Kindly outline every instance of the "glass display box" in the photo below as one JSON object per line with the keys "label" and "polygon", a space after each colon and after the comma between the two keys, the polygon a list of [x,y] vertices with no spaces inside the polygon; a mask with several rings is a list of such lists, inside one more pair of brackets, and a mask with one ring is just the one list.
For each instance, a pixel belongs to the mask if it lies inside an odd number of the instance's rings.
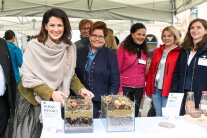
{"label": "glass display box", "polygon": [[91,99],[85,99],[81,97],[77,97],[73,96],[74,97],[69,97],[69,98],[65,100],[64,111],[64,132],[67,133],[87,133],[93,132],[93,105]]}
{"label": "glass display box", "polygon": [[135,117],[134,102],[131,101],[131,100],[124,96],[118,95],[111,95],[107,96],[103,96],[101,97],[102,111],[101,110],[102,121],[105,127],[107,132],[120,132],[118,131],[124,132],[135,131]]}

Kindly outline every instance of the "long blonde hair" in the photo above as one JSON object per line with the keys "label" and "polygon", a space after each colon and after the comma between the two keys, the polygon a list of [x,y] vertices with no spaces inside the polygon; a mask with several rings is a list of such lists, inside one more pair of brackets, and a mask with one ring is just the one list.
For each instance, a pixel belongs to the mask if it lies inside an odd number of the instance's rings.
{"label": "long blonde hair", "polygon": [[105,39],[105,45],[108,49],[109,48],[113,50],[117,50],[117,46],[116,41],[113,35],[108,34],[106,38]]}

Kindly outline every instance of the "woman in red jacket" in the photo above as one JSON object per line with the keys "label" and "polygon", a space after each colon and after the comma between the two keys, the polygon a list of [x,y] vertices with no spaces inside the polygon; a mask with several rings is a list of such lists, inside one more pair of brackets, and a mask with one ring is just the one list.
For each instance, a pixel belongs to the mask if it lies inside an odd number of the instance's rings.
{"label": "woman in red jacket", "polygon": [[180,39],[178,31],[172,26],[167,26],[162,32],[162,37],[161,35],[162,40],[164,43],[164,45],[161,45],[159,48],[155,49],[152,60],[149,70],[148,78],[147,79],[146,92],[147,96],[152,97],[153,104],[156,112],[156,116],[162,116],[162,107],[165,107],[170,90],[171,85],[172,77],[176,63],[178,57],[180,52],[180,46],[179,48],[180,43]]}
{"label": "woman in red jacket", "polygon": [[149,54],[145,39],[146,39],[146,27],[141,23],[137,23],[131,26],[130,33],[120,46],[117,53],[119,68],[121,76],[120,80],[120,84],[119,93],[122,93],[133,101],[135,101],[135,115],[137,118],[139,111],[139,109],[142,97],[145,84],[145,75],[148,57]]}

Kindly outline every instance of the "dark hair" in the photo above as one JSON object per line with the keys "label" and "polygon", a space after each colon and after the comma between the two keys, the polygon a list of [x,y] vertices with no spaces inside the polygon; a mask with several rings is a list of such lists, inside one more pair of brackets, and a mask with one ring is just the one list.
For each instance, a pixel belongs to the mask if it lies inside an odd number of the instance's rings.
{"label": "dark hair", "polygon": [[80,31],[82,27],[86,24],[90,24],[92,26],[93,25],[93,21],[88,19],[82,19],[79,23],[79,29]]}
{"label": "dark hair", "polygon": [[50,18],[53,17],[61,18],[63,22],[64,26],[64,32],[62,37],[60,38],[62,39],[64,43],[68,44],[72,44],[71,39],[72,37],[71,32],[71,28],[67,14],[62,10],[61,9],[53,8],[49,10],[44,13],[40,32],[37,36],[34,37],[37,38],[39,42],[45,43],[45,41],[46,41],[48,37],[48,33],[45,27],[45,26],[49,21]]}
{"label": "dark hair", "polygon": [[15,33],[11,30],[7,30],[5,33],[4,38],[5,40],[9,40],[13,39],[14,36],[15,38]]}
{"label": "dark hair", "polygon": [[[191,26],[196,22],[200,22],[203,26],[205,29],[206,31],[207,27],[207,21],[204,19],[197,18],[197,19],[192,20],[189,25],[188,28],[186,35],[184,39],[184,44],[186,44],[187,48],[191,50],[194,49],[194,44],[193,39],[190,33]],[[197,47],[195,50],[202,48],[202,45],[203,47],[205,42],[206,44],[207,40],[207,34],[204,35],[202,40],[196,44],[195,44]]]}
{"label": "dark hair", "polygon": [[133,25],[132,24],[130,31],[130,33],[122,43],[123,45],[124,43],[124,47],[130,54],[134,54],[137,53],[139,58],[141,57],[141,51],[142,49],[144,53],[149,56],[149,51],[148,47],[146,43],[146,39],[141,45],[136,44],[133,39],[132,36],[132,34],[136,32],[137,30],[142,29],[146,29],[146,27],[141,23],[137,23]]}
{"label": "dark hair", "polygon": [[112,29],[110,28],[108,28],[108,33],[111,32],[113,36],[114,33]]}
{"label": "dark hair", "polygon": [[90,36],[94,30],[98,29],[103,30],[104,36],[105,38],[108,34],[108,30],[105,23],[102,21],[98,21],[94,23],[91,27],[90,32]]}

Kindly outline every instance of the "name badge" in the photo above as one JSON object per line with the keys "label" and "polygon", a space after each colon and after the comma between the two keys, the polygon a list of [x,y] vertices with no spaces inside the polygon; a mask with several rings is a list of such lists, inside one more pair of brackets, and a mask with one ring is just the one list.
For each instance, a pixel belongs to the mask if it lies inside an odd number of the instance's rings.
{"label": "name badge", "polygon": [[198,63],[198,65],[205,66],[207,66],[207,58],[199,58]]}
{"label": "name badge", "polygon": [[138,59],[138,63],[142,64],[146,64],[146,61],[142,59]]}

